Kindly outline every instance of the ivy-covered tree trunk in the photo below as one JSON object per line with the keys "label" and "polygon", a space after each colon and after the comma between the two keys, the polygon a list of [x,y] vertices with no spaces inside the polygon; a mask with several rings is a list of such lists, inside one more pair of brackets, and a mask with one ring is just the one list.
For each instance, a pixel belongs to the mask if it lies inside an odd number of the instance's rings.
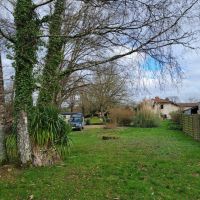
{"label": "ivy-covered tree trunk", "polygon": [[5,136],[4,129],[5,122],[4,119],[5,115],[4,96],[4,90],[3,73],[3,69],[1,59],[1,53],[0,55],[0,163],[5,160],[6,156],[5,155],[5,150],[4,146],[5,148],[4,141]]}
{"label": "ivy-covered tree trunk", "polygon": [[28,121],[29,117],[32,107],[32,95],[34,83],[33,78],[33,68],[36,61],[37,42],[38,42],[37,38],[39,30],[38,22],[36,18],[36,14],[33,8],[32,0],[18,0],[16,4],[14,16],[15,20],[16,30],[16,34],[14,46],[15,54],[15,99],[14,103],[15,111],[15,121],[17,130],[17,134],[18,148],[22,164],[29,164],[31,161],[31,148],[28,129]]}
{"label": "ivy-covered tree trunk", "polygon": [[46,62],[43,71],[42,85],[39,96],[38,101],[38,105],[42,105],[53,104],[56,100],[56,95],[59,91],[60,86],[59,81],[60,81],[58,73],[59,73],[59,67],[61,63],[63,55],[62,48],[64,43],[63,42],[63,38],[58,36],[61,36],[62,20],[65,4],[65,0],[57,0],[55,4],[55,9],[53,14],[51,18],[49,29],[50,38],[49,39],[48,50],[46,58]]}

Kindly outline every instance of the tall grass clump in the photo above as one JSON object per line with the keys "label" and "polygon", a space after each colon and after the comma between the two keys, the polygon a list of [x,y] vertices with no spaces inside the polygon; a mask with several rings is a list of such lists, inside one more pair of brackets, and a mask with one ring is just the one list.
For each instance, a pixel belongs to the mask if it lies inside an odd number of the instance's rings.
{"label": "tall grass clump", "polygon": [[34,108],[31,116],[29,128],[30,136],[32,145],[33,163],[36,166],[43,166],[59,162],[63,158],[65,157],[68,152],[69,140],[69,136],[68,136],[71,131],[70,125],[66,123],[63,117],[59,114],[59,110],[52,106],[42,106]]}
{"label": "tall grass clump", "polygon": [[33,112],[31,117],[30,124],[30,134],[32,143],[39,146],[52,145],[52,146],[59,145],[64,146],[69,144],[69,139],[68,135],[71,131],[71,129],[70,125],[66,123],[63,117],[59,114],[59,110],[56,108],[52,106],[49,106],[45,107],[36,107]]}
{"label": "tall grass clump", "polygon": [[7,156],[8,162],[14,162],[18,161],[19,158],[17,144],[17,138],[16,134],[12,134],[14,133],[6,135],[5,140],[6,158]]}
{"label": "tall grass clump", "polygon": [[[38,166],[43,166],[55,163],[59,161],[64,158],[67,154],[69,149],[69,142],[70,144],[69,134],[71,131],[70,125],[66,123],[63,117],[59,114],[59,110],[52,106],[41,106],[33,108],[31,115],[29,119],[29,132],[32,150],[33,165]],[[13,134],[8,134],[5,139],[6,154],[9,162],[16,161],[19,159],[18,151],[17,146],[17,135],[14,129]]]}
{"label": "tall grass clump", "polygon": [[136,113],[133,119],[133,126],[137,127],[148,128],[156,127],[160,126],[160,119],[157,113],[156,115],[152,110],[144,108],[140,108]]}

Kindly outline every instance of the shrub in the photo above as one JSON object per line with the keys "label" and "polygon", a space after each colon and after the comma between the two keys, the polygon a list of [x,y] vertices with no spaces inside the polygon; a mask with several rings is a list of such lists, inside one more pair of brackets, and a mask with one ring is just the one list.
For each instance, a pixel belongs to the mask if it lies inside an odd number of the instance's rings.
{"label": "shrub", "polygon": [[115,124],[116,125],[125,126],[129,126],[131,124],[134,113],[130,109],[126,108],[112,108],[114,109],[110,109],[109,114],[110,120],[111,118],[111,123]]}
{"label": "shrub", "polygon": [[102,125],[103,123],[103,119],[99,117],[93,116],[95,117],[91,117],[90,120],[90,124],[95,125]]}
{"label": "shrub", "polygon": [[[59,110],[52,106],[47,106],[45,107],[35,107],[32,112],[30,117],[29,124],[29,129],[30,139],[32,146],[32,152],[34,159],[34,165],[48,165],[50,162],[53,163],[63,157],[68,153],[69,138],[68,135],[71,131],[70,125],[66,123],[63,117],[59,114]],[[14,133],[6,136],[5,141],[6,153],[9,161],[16,161],[19,159],[17,145],[17,135],[14,129]]]}
{"label": "shrub", "polygon": [[107,117],[109,116],[105,116],[101,119],[103,119],[103,122],[104,124],[111,123],[111,118]]}
{"label": "shrub", "polygon": [[171,119],[172,121],[177,124],[181,124],[181,111],[174,111],[176,112],[172,112],[170,113]]}
{"label": "shrub", "polygon": [[181,120],[181,111],[174,111],[176,112],[172,112],[170,113],[171,119],[168,125],[168,128],[172,130],[180,130],[182,129]]}
{"label": "shrub", "polygon": [[[61,157],[62,156],[66,153],[66,152],[69,141],[68,135],[71,131],[71,129],[70,125],[66,123],[63,117],[59,114],[59,110],[56,108],[52,106],[46,106],[41,107],[36,107],[32,113],[30,123],[30,134],[32,145],[33,146],[38,146],[43,148],[46,147],[46,148],[53,147],[57,150]],[[58,147],[57,149],[55,148]]]}
{"label": "shrub", "polygon": [[91,125],[91,121],[88,117],[88,119],[86,119],[86,125]]}
{"label": "shrub", "polygon": [[158,127],[160,124],[160,120],[159,116],[149,109],[142,108],[136,112],[136,114],[133,119],[133,125],[136,127],[141,127],[145,128]]}
{"label": "shrub", "polygon": [[16,134],[8,134],[10,135],[6,135],[5,139],[5,143],[6,155],[9,162],[16,161],[18,161],[19,155],[18,156],[17,140]]}

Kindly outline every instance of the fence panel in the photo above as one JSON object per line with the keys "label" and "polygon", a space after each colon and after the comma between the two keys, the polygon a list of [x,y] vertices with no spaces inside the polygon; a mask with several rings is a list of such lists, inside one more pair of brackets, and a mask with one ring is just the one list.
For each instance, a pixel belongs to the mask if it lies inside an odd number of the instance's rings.
{"label": "fence panel", "polygon": [[184,133],[191,136],[192,137],[196,140],[199,140],[200,142],[200,115],[182,115],[181,119],[181,123],[183,130]]}

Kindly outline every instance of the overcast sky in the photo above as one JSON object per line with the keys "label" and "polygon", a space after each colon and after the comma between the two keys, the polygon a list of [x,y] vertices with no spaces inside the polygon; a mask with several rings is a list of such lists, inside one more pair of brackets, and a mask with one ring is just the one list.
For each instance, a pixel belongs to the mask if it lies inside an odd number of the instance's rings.
{"label": "overcast sky", "polygon": [[135,99],[140,100],[146,97],[147,98],[151,98],[157,96],[164,98],[171,96],[178,96],[180,100],[180,101],[184,102],[189,101],[190,97],[196,99],[200,101],[200,50],[196,51],[188,50],[184,52],[182,52],[179,60],[182,67],[184,71],[184,79],[182,79],[182,83],[178,85],[174,85],[171,83],[166,83],[165,88],[160,89],[156,82],[156,84],[152,82],[146,86],[149,92],[141,92]]}
{"label": "overcast sky", "polygon": [[[148,83],[146,85],[147,90],[145,90],[141,89],[140,91],[136,92],[132,98],[137,100],[138,101],[143,99],[144,98],[151,98],[156,96],[160,96],[161,98],[165,98],[171,96],[178,96],[181,102],[185,102],[192,98],[196,99],[200,101],[200,51],[195,51],[190,50],[181,53],[180,59],[180,63],[184,71],[184,79],[183,79],[181,84],[177,85],[173,85],[170,81],[164,85],[166,87],[161,89],[156,81],[152,80],[148,80]],[[5,83],[8,83],[8,80],[13,73],[13,69],[11,67],[11,61],[6,58],[3,54],[2,58],[4,69],[4,73]],[[135,60],[136,55],[132,56]]]}
{"label": "overcast sky", "polygon": [[[152,79],[151,80],[147,80],[146,89],[147,87],[148,92],[142,89],[134,94],[133,99],[140,100],[146,97],[147,98],[151,98],[157,96],[159,96],[163,98],[171,96],[178,96],[180,100],[180,101],[185,102],[189,100],[190,98],[194,98],[200,101],[200,50],[195,52],[196,51],[186,50],[183,52],[179,52],[178,57],[180,57],[179,62],[180,60],[180,64],[184,71],[184,79],[182,80],[182,84],[176,85],[170,84],[170,82],[166,83],[165,85],[165,89],[161,89],[156,81]],[[11,61],[8,60],[5,56],[6,55],[2,55],[2,60],[4,68],[4,73],[5,83],[8,83],[8,80],[13,73],[13,69],[11,67]],[[131,55],[132,58],[135,59],[137,58],[137,55]],[[135,81],[134,76],[134,72],[132,73],[133,81]],[[117,49],[115,53],[119,53]],[[197,46],[200,46],[200,42],[198,44]],[[192,26],[195,27],[194,23]],[[125,60],[128,58],[124,58]]]}

